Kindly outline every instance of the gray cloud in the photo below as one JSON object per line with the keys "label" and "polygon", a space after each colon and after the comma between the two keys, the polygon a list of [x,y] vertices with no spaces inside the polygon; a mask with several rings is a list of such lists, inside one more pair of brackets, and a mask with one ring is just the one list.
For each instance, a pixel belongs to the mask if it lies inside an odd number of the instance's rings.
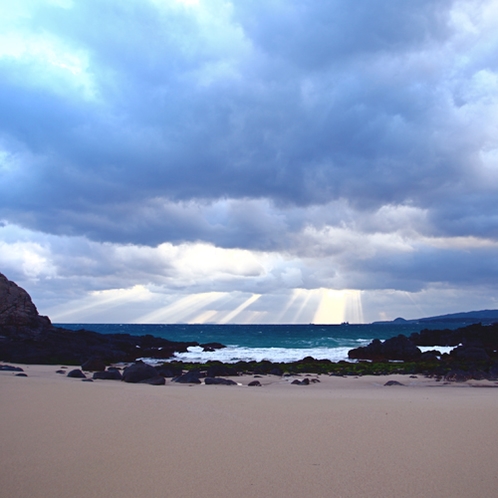
{"label": "gray cloud", "polygon": [[[202,243],[219,247],[281,254],[290,266],[271,270],[271,278],[243,277],[235,284],[244,291],[276,292],[277,286],[391,288],[416,291],[441,282],[461,286],[475,281],[487,286],[494,277],[493,252],[475,245],[453,250],[432,244],[430,238],[458,237],[496,240],[498,224],[496,112],[498,108],[497,41],[493,21],[498,18],[491,2],[411,0],[405,2],[332,0],[318,4],[304,0],[265,2],[201,2],[196,7],[174,2],[91,0],[62,6],[50,2],[26,3],[23,16],[5,20],[0,51],[0,220],[37,233],[78,240],[79,250],[48,244],[60,276],[65,274],[67,251],[82,252],[67,268],[68,275],[79,266],[92,290],[142,281],[156,282],[150,275],[161,273],[148,256],[133,266],[132,275],[106,258],[103,244],[149,248],[163,244]],[[226,290],[231,286],[222,280],[198,285]]]}

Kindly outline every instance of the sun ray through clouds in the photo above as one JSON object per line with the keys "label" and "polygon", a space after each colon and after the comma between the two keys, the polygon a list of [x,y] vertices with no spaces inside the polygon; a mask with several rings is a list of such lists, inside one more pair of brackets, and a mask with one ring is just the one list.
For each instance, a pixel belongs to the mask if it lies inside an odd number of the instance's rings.
{"label": "sun ray through clouds", "polygon": [[253,294],[253,295],[237,307],[237,308],[230,312],[224,317],[220,320],[219,324],[226,324],[233,321],[233,319],[239,315],[243,311],[252,304],[259,299],[260,299],[261,295],[259,294]]}
{"label": "sun ray through clouds", "polygon": [[185,322],[197,314],[203,308],[224,297],[224,293],[216,292],[207,292],[209,293],[193,294],[178,300],[173,303],[142,316],[141,315],[134,323],[172,323]]}
{"label": "sun ray through clouds", "polygon": [[320,298],[320,302],[314,317],[314,323],[321,324],[337,324],[346,321],[352,321],[355,323],[363,323],[363,317],[361,299],[361,292],[354,290],[341,290],[319,289]]}

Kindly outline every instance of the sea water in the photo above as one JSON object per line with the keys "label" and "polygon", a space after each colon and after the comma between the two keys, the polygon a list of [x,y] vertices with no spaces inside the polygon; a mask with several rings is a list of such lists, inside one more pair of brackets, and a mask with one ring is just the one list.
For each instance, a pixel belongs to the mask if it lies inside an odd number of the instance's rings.
{"label": "sea water", "polygon": [[314,359],[328,359],[332,361],[346,360],[348,351],[354,348],[366,345],[376,338],[383,340],[402,334],[408,335],[426,328],[440,329],[449,328],[453,329],[466,324],[457,322],[445,323],[406,323],[318,325],[229,325],[201,324],[56,324],[72,330],[85,329],[107,334],[114,333],[122,333],[134,335],[152,335],[173,341],[206,343],[217,342],[228,347],[210,352],[204,352],[202,347],[191,347],[187,353],[177,353],[173,359],[189,362],[221,361],[227,363],[233,363],[239,361],[259,361],[288,362],[297,361],[311,355]]}

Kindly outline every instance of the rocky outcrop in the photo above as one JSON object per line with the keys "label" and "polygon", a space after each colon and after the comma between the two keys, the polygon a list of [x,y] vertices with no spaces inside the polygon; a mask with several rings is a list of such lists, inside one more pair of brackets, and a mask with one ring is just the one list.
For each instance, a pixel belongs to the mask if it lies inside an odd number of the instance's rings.
{"label": "rocky outcrop", "polygon": [[420,349],[409,339],[405,336],[400,335],[386,340],[382,342],[378,339],[374,339],[368,346],[356,348],[348,352],[348,357],[352,359],[387,360],[398,360],[409,361],[419,359],[422,353]]}
{"label": "rocky outcrop", "polygon": [[[23,289],[0,273],[0,360],[16,363],[61,364],[82,365],[92,358],[93,367],[85,367],[89,370],[101,370],[107,364],[119,362],[132,362],[141,357],[164,359],[171,358],[177,352],[185,352],[189,346],[198,346],[198,342],[175,342],[149,335],[141,336],[134,336],[127,334],[101,334],[87,330],[72,331],[53,326],[48,317],[40,316],[28,293]],[[212,343],[211,348],[219,345]]]}
{"label": "rocky outcrop", "polygon": [[43,332],[53,327],[48,317],[40,316],[37,309],[28,293],[23,289],[0,273],[0,334],[1,338],[34,339]]}

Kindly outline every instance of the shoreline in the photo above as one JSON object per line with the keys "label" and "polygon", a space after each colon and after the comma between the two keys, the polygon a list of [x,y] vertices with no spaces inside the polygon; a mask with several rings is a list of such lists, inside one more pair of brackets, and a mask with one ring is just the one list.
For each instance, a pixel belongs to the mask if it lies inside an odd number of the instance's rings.
{"label": "shoreline", "polygon": [[[422,496],[447,497],[492,496],[498,483],[494,460],[496,454],[498,394],[495,390],[459,387],[498,387],[497,382],[483,381],[445,384],[432,379],[404,375],[345,377],[311,374],[321,382],[303,386],[292,385],[288,380],[271,375],[258,378],[264,386],[250,388],[245,384],[255,376],[232,377],[243,386],[220,386],[176,384],[167,379],[166,386],[152,386],[105,380],[90,383],[56,374],[57,365],[20,365],[29,377],[16,377],[14,372],[0,372],[0,431],[2,450],[0,478],[5,496],[55,497],[134,496],[189,498],[198,495],[206,497],[248,497],[256,495],[275,497],[418,497]],[[397,380],[406,386],[383,386],[387,380]]]}

